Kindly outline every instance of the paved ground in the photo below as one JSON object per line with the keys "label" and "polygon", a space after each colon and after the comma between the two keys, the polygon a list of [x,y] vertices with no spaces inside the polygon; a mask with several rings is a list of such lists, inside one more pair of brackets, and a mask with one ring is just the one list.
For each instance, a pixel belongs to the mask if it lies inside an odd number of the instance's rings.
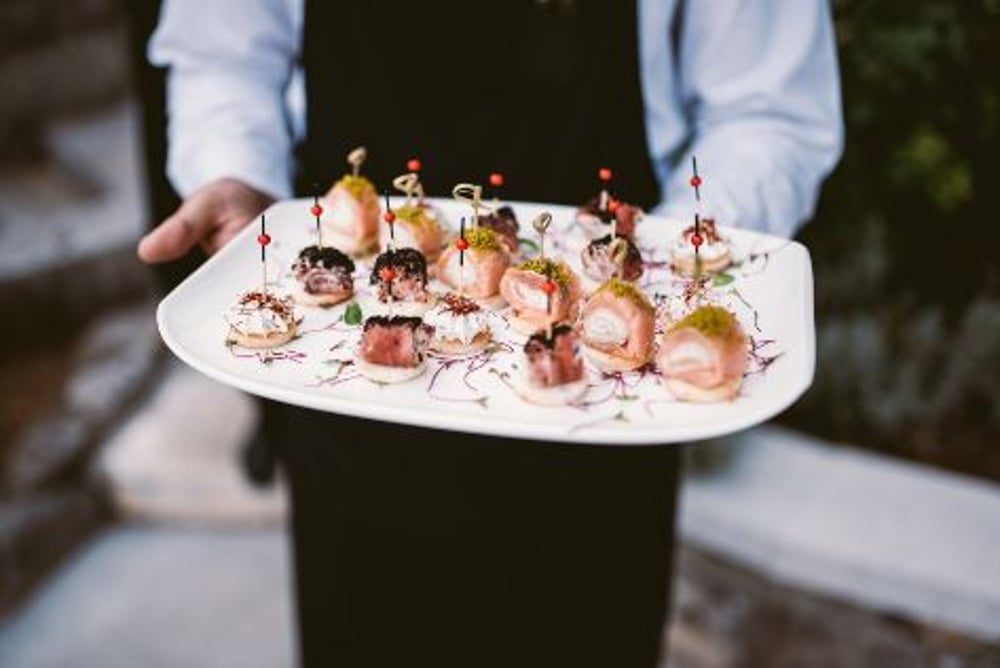
{"label": "paved ground", "polygon": [[285,534],[281,529],[237,531],[126,526],[106,532],[67,563],[21,614],[0,628],[0,666],[8,668],[280,668],[293,665],[292,623]]}

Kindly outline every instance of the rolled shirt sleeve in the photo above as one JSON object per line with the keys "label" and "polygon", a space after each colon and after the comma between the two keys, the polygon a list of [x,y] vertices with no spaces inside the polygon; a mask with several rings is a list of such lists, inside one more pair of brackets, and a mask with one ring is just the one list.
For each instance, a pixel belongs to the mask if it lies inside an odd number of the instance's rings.
{"label": "rolled shirt sleeve", "polygon": [[167,175],[180,194],[185,197],[206,183],[222,177],[233,177],[279,199],[292,195],[292,156],[293,134],[287,95],[300,45],[301,2],[287,0],[165,0],[157,29],[149,44],[149,59],[156,65],[168,67],[168,150]]}
{"label": "rolled shirt sleeve", "polygon": [[[669,170],[661,169],[664,198],[658,212],[687,220],[695,211],[693,191],[689,184],[691,156],[696,154],[702,175],[704,204],[721,222],[790,237],[812,215],[821,183],[838,161],[844,141],[839,76],[832,20],[826,0],[697,0],[685,3],[679,18],[679,42],[676,49],[677,100],[688,125],[686,146]],[[660,155],[660,166],[668,157]]]}

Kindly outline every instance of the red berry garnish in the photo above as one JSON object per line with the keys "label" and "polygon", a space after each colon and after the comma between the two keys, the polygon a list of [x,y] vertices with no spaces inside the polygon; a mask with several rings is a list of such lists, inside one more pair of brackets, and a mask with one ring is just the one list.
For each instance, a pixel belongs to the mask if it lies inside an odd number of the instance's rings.
{"label": "red berry garnish", "polygon": [[323,212],[323,207],[318,204],[314,204],[310,209],[311,214],[315,217],[320,217]]}
{"label": "red berry garnish", "polygon": [[257,240],[258,244],[262,246],[268,246],[271,242],[271,238],[268,234],[265,233],[258,235]]}
{"label": "red berry garnish", "polygon": [[617,212],[621,205],[619,201],[613,199],[609,199],[607,207],[609,212],[613,214]]}
{"label": "red berry garnish", "polygon": [[692,245],[696,247],[700,247],[703,243],[703,238],[699,234],[695,234],[691,236],[691,241]]}
{"label": "red berry garnish", "polygon": [[542,289],[545,293],[550,295],[556,292],[558,286],[555,281],[549,279],[542,284]]}
{"label": "red berry garnish", "polygon": [[611,169],[607,168],[601,168],[598,173],[599,179],[603,182],[609,182],[612,178],[612,173]]}
{"label": "red berry garnish", "polygon": [[414,158],[407,161],[407,170],[411,172],[419,172],[421,169],[421,163],[418,159]]}
{"label": "red berry garnish", "polygon": [[690,185],[695,188],[697,188],[702,184],[702,180],[699,176],[695,175],[690,180]]}
{"label": "red berry garnish", "polygon": [[463,251],[467,250],[469,247],[469,242],[464,238],[460,237],[460,238],[456,240],[455,245],[458,250]]}
{"label": "red berry garnish", "polygon": [[499,173],[492,173],[489,177],[489,182],[491,186],[496,187],[502,187],[504,184],[504,178],[503,174]]}
{"label": "red berry garnish", "polygon": [[387,223],[391,224],[395,221],[396,217],[393,211],[389,210],[383,214],[383,218]]}
{"label": "red berry garnish", "polygon": [[387,282],[391,282],[395,278],[396,274],[395,270],[390,267],[385,267],[380,270],[380,277],[383,281]]}

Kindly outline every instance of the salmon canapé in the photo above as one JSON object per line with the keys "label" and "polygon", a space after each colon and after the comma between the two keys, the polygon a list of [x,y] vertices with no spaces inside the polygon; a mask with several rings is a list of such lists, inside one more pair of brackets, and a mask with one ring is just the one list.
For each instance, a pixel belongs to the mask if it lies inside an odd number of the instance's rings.
{"label": "salmon canap\u00e9", "polygon": [[655,309],[641,292],[631,284],[617,279],[611,279],[605,283],[587,300],[582,309],[580,327],[582,340],[592,361],[604,371],[634,370],[642,366],[649,360],[654,335]]}
{"label": "salmon canap\u00e9", "polygon": [[444,237],[444,232],[436,212],[428,206],[417,204],[400,206],[393,211],[394,217],[391,236],[389,222],[383,222],[379,229],[379,245],[384,248],[389,247],[391,240],[397,249],[412,248],[420,251],[431,263],[436,262],[441,253]]}
{"label": "salmon canap\u00e9", "polygon": [[324,242],[355,256],[362,255],[374,249],[377,244],[378,226],[380,207],[376,192],[369,182],[362,177],[344,176],[325,196],[327,214],[320,220]]}
{"label": "salmon canap\u00e9", "polygon": [[[498,295],[501,278],[509,265],[509,257],[493,231],[486,228],[475,228],[466,231],[464,237],[446,248],[437,262],[438,277],[443,283],[475,299],[489,299]],[[463,250],[458,244],[463,240],[465,241]]]}
{"label": "salmon canap\u00e9", "polygon": [[738,394],[749,361],[748,340],[735,317],[720,306],[706,306],[698,309],[668,329],[664,334],[657,357],[657,365],[669,387],[679,398],[694,401],[709,401],[731,399]]}
{"label": "salmon canap\u00e9", "polygon": [[[575,319],[581,294],[578,279],[569,267],[563,262],[537,258],[506,270],[500,284],[500,292],[511,309],[511,322],[519,332],[529,334],[558,322]],[[546,284],[550,281],[555,284],[556,290],[550,294],[546,292]]]}

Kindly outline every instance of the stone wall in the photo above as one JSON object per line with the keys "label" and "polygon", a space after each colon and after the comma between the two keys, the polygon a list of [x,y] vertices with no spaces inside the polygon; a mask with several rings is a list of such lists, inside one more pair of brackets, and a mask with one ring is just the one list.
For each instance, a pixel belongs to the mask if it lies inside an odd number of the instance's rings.
{"label": "stone wall", "polygon": [[677,587],[675,594],[674,623],[670,631],[670,668],[842,668],[894,666],[945,666],[953,668],[990,668],[1000,665],[1000,645],[992,645],[958,634],[923,625],[906,618],[880,613],[769,581],[766,577],[687,545],[679,552]]}
{"label": "stone wall", "polygon": [[0,5],[0,89],[5,92],[0,98],[0,145],[4,146],[0,161],[7,164],[45,157],[43,135],[46,124],[54,119],[107,104],[122,97],[128,88],[130,61],[127,56],[128,34],[123,6],[119,0],[5,0]]}

